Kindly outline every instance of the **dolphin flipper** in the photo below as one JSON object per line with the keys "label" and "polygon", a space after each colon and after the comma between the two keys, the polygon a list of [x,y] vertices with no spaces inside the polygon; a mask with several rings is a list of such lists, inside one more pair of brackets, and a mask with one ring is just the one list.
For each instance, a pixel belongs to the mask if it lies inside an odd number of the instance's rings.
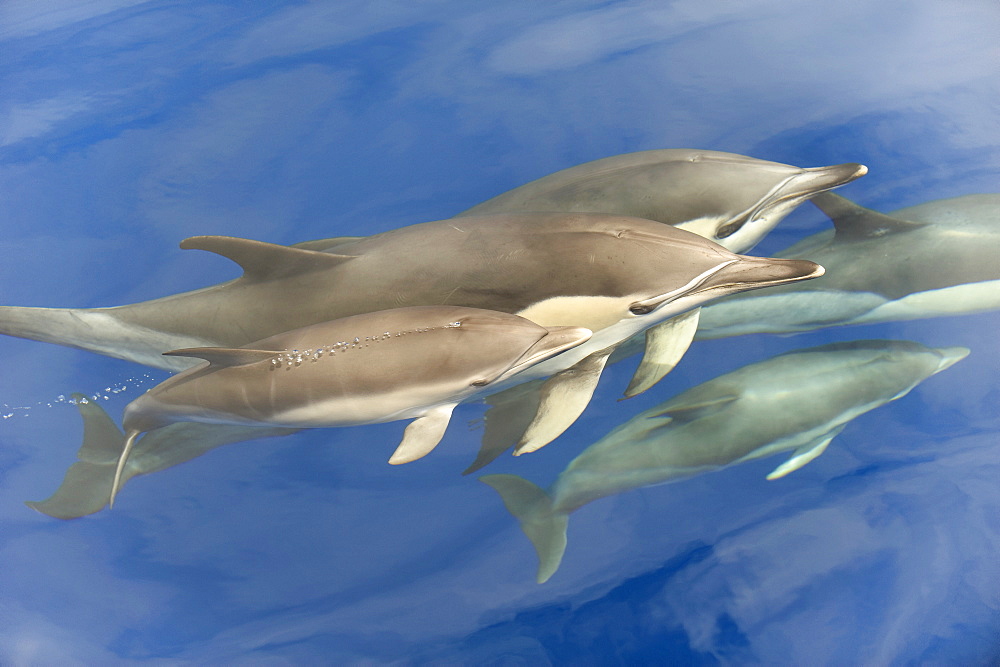
{"label": "dolphin flipper", "polygon": [[442,438],[448,426],[453,411],[457,404],[447,404],[431,408],[408,425],[405,430],[403,439],[388,461],[391,465],[396,465],[411,462],[424,456],[434,449]]}
{"label": "dolphin flipper", "polygon": [[846,425],[842,425],[816,439],[796,449],[791,457],[766,476],[766,480],[774,480],[782,477],[802,467],[822,454],[834,437],[840,433]]}
{"label": "dolphin flipper", "polygon": [[578,362],[573,366],[550,377],[541,387],[539,405],[536,415],[520,439],[514,451],[515,456],[525,453],[536,451],[556,438],[572,425],[590,402],[605,365],[615,346],[611,346],[592,354]]}
{"label": "dolphin flipper", "polygon": [[545,491],[529,481],[514,475],[499,474],[482,476],[478,479],[495,489],[500,495],[507,509],[519,522],[521,528],[532,543],[539,558],[539,566],[537,574],[537,583],[544,583],[557,571],[564,554],[567,542],[568,515],[554,511],[552,500]]}
{"label": "dolphin flipper", "polygon": [[694,338],[698,325],[701,309],[695,308],[656,325],[645,332],[645,353],[624,394],[624,398],[630,398],[642,393],[653,386],[672,370],[684,355]]}
{"label": "dolphin flipper", "polygon": [[485,401],[490,407],[486,412],[483,419],[485,425],[480,449],[475,460],[462,474],[467,475],[480,469],[493,461],[508,449],[514,446],[525,432],[537,413],[541,398],[540,391],[545,381],[538,379],[515,386],[487,397]]}

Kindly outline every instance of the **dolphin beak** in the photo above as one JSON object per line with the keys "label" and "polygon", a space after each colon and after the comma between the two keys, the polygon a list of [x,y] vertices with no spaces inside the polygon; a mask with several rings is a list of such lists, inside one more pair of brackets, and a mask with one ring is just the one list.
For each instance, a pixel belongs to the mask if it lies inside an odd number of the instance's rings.
{"label": "dolphin beak", "polygon": [[946,369],[965,358],[970,352],[969,348],[955,346],[957,347],[937,348],[936,351],[941,357],[938,367],[935,373]]}
{"label": "dolphin beak", "polygon": [[698,295],[702,301],[734,293],[806,280],[821,276],[826,272],[823,267],[811,261],[796,259],[785,259],[736,255],[734,259],[722,265],[696,283],[681,290],[632,303],[629,310],[634,314],[642,315],[653,311],[665,304],[687,296]]}
{"label": "dolphin beak", "polygon": [[712,292],[716,296],[755,289],[780,285],[821,277],[826,272],[823,267],[811,261],[798,259],[783,259],[763,257],[739,256],[739,260],[726,265],[706,279],[695,291],[699,293]]}
{"label": "dolphin beak", "polygon": [[855,180],[867,174],[868,170],[865,165],[853,163],[803,169],[800,173],[788,179],[768,200],[766,205],[773,205],[778,202],[785,202],[792,201],[799,203],[819,193],[839,187]]}

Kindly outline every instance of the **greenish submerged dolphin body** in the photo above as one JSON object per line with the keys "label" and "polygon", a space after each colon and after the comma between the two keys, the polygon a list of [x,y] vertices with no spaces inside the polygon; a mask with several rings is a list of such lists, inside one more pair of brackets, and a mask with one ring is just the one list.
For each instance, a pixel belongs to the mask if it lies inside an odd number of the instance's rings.
{"label": "greenish submerged dolphin body", "polygon": [[810,257],[828,269],[824,277],[806,286],[780,288],[759,297],[730,297],[702,310],[697,338],[716,338],[751,333],[788,333],[834,326],[926,318],[1000,309],[1000,194],[980,194],[933,201],[885,215],[857,205],[833,193],[823,193],[812,201],[834,221],[835,229],[815,234],[779,253],[780,258]]}
{"label": "greenish submerged dolphin body", "polygon": [[636,488],[673,481],[783,452],[792,452],[791,457],[769,474],[768,479],[780,478],[819,456],[850,420],[885,403],[900,398],[925,379],[967,356],[968,348],[928,348],[910,341],[873,340],[836,343],[788,353],[738,369],[695,387],[617,427],[573,460],[547,492],[515,475],[489,475],[479,478],[496,490],[532,542],[539,557],[538,582],[544,582],[558,570],[566,545],[566,531],[569,513],[594,500]]}

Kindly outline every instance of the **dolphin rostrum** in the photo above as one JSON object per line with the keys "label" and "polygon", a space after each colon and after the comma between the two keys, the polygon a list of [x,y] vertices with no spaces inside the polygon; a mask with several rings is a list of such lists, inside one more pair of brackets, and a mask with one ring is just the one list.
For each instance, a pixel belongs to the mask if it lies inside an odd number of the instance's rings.
{"label": "dolphin rostrum", "polygon": [[788,333],[834,326],[926,318],[1000,309],[1000,194],[971,195],[929,202],[885,215],[857,205],[833,193],[824,193],[813,200],[833,220],[835,229],[815,234],[781,252],[778,256],[790,258],[807,256],[823,264],[828,274],[808,286],[779,288],[762,298],[728,298],[704,309],[697,338],[715,338],[748,333]]}
{"label": "dolphin rostrum", "polygon": [[589,340],[592,331],[579,327],[543,327],[516,315],[456,306],[418,306],[358,315],[289,331],[237,348],[202,348],[175,350],[166,354],[203,360],[200,365],[169,378],[130,403],[124,410],[123,425],[126,435],[111,490],[112,505],[132,446],[140,434],[183,421],[242,426],[262,425],[300,428],[354,425],[413,419],[389,463],[407,463],[425,455],[441,441],[455,405],[481,389]]}
{"label": "dolphin rostrum", "polygon": [[927,348],[915,342],[876,340],[837,343],[786,353],[733,371],[697,386],[617,427],[574,459],[559,476],[548,492],[515,475],[489,475],[479,478],[500,493],[505,504],[534,545],[540,561],[537,579],[541,584],[557,571],[565,549],[568,514],[594,500],[629,490],[690,477],[731,465],[790,451],[792,456],[766,477],[775,480],[799,468],[820,455],[835,436],[855,417],[906,394],[922,381],[967,356],[968,348]]}
{"label": "dolphin rostrum", "polygon": [[[802,168],[726,152],[691,149],[660,149],[623,154],[592,161],[556,172],[502,194],[456,216],[543,211],[600,213],[633,216],[657,221],[691,231],[739,254],[749,251],[795,207],[816,194],[848,183],[868,173],[865,166],[853,163],[811,168]],[[698,325],[698,307],[645,331],[644,356],[624,395],[632,397],[648,389],[673,369],[690,345]],[[336,252],[335,247],[356,237],[307,241],[300,246]],[[525,396],[527,403],[536,399]]]}

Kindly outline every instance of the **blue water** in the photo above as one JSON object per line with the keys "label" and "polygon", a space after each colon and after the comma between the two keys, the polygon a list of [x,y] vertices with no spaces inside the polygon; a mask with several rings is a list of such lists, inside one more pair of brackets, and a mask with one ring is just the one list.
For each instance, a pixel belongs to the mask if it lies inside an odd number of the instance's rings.
{"label": "blue water", "polygon": [[[81,442],[80,416],[61,396],[87,392],[113,414],[167,373],[66,348],[0,337],[0,473],[0,664],[106,664],[169,660],[205,664],[306,664],[356,662],[538,664],[986,664],[1000,659],[1000,357],[997,312],[821,331],[786,337],[756,335],[695,343],[676,371],[643,397],[617,403],[636,361],[610,367],[586,413],[562,438],[531,456],[500,458],[487,471],[517,473],[545,486],[581,451],[619,423],[693,385],[783,351],[839,340],[886,337],[972,349],[970,357],[899,399],[851,422],[821,457],[781,480],[765,481],[777,458],[596,501],[573,515],[563,566],[547,584],[535,584],[536,554],[492,490],[461,473],[475,455],[480,434],[465,427],[484,412],[479,405],[461,405],[443,443],[429,457],[402,467],[385,465],[404,424],[323,430],[220,448],[192,462],[131,482],[113,510],[67,523],[38,514],[21,503],[45,498],[56,488]],[[583,2],[214,2],[7,0],[0,10],[0,304],[41,306],[104,306],[136,302],[235,278],[236,267],[220,257],[176,248],[187,235],[222,234],[286,243],[331,236],[367,234],[450,215],[545,174],[601,157],[653,148],[690,147],[729,151],[806,167],[860,161],[871,173],[840,192],[863,205],[883,211],[964,194],[999,191],[1000,8],[993,2]],[[830,225],[827,219],[806,203],[754,251],[765,255]]]}

